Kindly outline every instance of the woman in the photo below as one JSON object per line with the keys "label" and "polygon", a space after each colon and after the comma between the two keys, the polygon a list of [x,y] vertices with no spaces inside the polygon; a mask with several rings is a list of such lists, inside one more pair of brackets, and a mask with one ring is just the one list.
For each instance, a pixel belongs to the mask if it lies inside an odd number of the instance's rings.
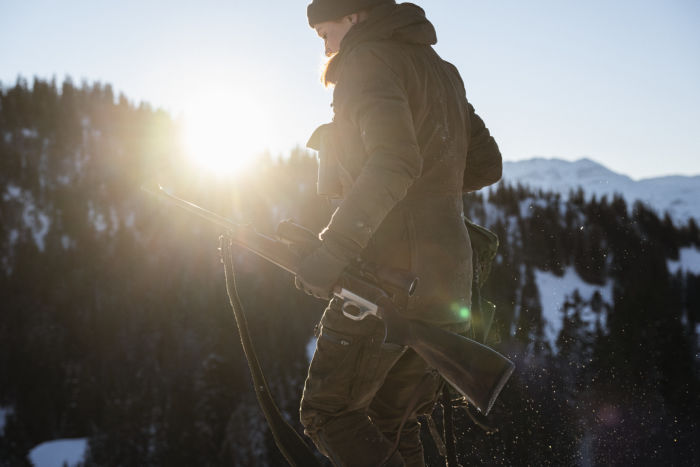
{"label": "woman", "polygon": [[[472,275],[472,251],[463,219],[462,193],[500,179],[500,154],[495,142],[466,99],[463,83],[455,67],[441,59],[431,47],[437,41],[434,28],[420,8],[412,4],[397,4],[392,0],[314,0],[307,8],[309,23],[324,41],[326,55],[331,56],[324,74],[325,84],[335,86],[333,98],[334,122],[319,129],[314,138],[323,141],[324,157],[336,160],[342,201],[320,236],[323,245],[302,262],[296,285],[317,297],[328,298],[343,269],[354,260],[402,268],[414,272],[421,280],[418,291],[401,309],[406,316],[457,332],[468,331]],[[343,316],[338,298],[332,299],[322,318],[316,352],[310,366],[301,403],[301,422],[319,450],[337,465],[351,466],[392,465],[424,466],[417,415],[431,410],[441,384],[440,378],[411,349],[385,342],[383,322],[372,317],[357,322]],[[485,183],[473,187],[464,171],[483,160],[498,162],[479,169]]]}

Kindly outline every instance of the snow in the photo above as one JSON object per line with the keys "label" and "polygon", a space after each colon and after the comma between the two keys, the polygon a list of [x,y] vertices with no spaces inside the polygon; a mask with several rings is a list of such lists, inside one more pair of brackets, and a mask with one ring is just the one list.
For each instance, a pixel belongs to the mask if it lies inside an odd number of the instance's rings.
{"label": "snow", "polygon": [[104,232],[107,228],[107,223],[103,214],[102,213],[98,213],[94,220],[94,226],[97,232]]}
{"label": "snow", "polygon": [[[585,282],[578,276],[573,267],[568,267],[561,278],[552,273],[539,270],[534,271],[536,283],[539,293],[543,318],[545,322],[544,328],[545,336],[553,348],[562,327],[562,310],[565,303],[572,298],[576,289],[584,303],[590,301],[595,292],[599,292],[604,303],[613,304],[612,281],[603,286],[592,285]],[[593,329],[597,315],[587,305],[583,310],[581,318]]]}
{"label": "snow", "polygon": [[38,131],[35,129],[22,128],[21,132],[22,136],[26,138],[37,138],[38,136]]}
{"label": "snow", "polygon": [[9,233],[9,242],[10,246],[14,246],[19,238],[19,231],[16,229],[11,229]]}
{"label": "snow", "polygon": [[38,445],[31,450],[29,454],[29,459],[34,467],[62,467],[66,465],[70,467],[77,465],[83,461],[87,450],[87,438],[79,438],[77,439],[64,439],[49,441]]}
{"label": "snow", "polygon": [[317,338],[313,336],[312,336],[306,346],[306,352],[307,360],[310,362],[312,359],[315,352]]}
{"label": "snow", "polygon": [[97,232],[103,232],[108,228],[107,222],[103,213],[97,212],[92,202],[90,202],[89,205],[88,216]]}
{"label": "snow", "polygon": [[644,202],[662,216],[667,211],[677,223],[684,224],[691,218],[700,219],[700,204],[695,201],[700,198],[700,176],[672,176],[651,178],[636,181],[626,176],[612,171],[600,164],[589,159],[582,159],[572,162],[556,159],[533,158],[528,160],[515,162],[505,162],[503,167],[504,179],[510,183],[519,183],[535,189],[557,192],[567,197],[570,191],[581,186],[589,199],[593,195],[599,197],[606,195],[611,200],[614,193],[622,194],[631,209],[636,200]]}
{"label": "snow", "polygon": [[[16,201],[23,205],[22,216],[25,225],[31,232],[36,244],[40,251],[44,251],[45,246],[44,239],[50,228],[51,220],[49,216],[37,208],[31,192],[22,190],[22,188],[15,185],[10,184],[6,187],[6,191],[3,195],[3,200],[6,202],[11,200]],[[10,242],[14,243],[20,233],[13,229],[10,233]]]}
{"label": "snow", "polygon": [[14,199],[19,199],[21,196],[21,192],[22,192],[21,188],[15,185],[9,184],[8,185],[6,189],[7,190],[3,197],[3,201],[8,201]]}
{"label": "snow", "polygon": [[0,436],[1,438],[4,434],[4,430],[6,423],[7,417],[13,414],[14,410],[10,407],[1,407],[0,405]]}
{"label": "snow", "polygon": [[693,247],[679,249],[679,261],[668,260],[667,263],[668,269],[671,274],[675,274],[682,270],[696,275],[700,275],[700,249]]}
{"label": "snow", "polygon": [[44,240],[47,233],[48,233],[51,222],[49,216],[42,212],[38,212],[36,217],[37,221],[36,223],[32,225],[32,234],[37,245],[40,251],[44,251],[45,247],[45,243]]}
{"label": "snow", "polygon": [[24,223],[31,231],[35,242],[40,251],[44,251],[45,247],[44,239],[50,228],[51,220],[48,215],[38,210],[31,199],[26,199],[24,207],[23,216]]}
{"label": "snow", "polygon": [[601,165],[589,159],[583,159],[573,162],[556,159],[533,158],[528,160],[516,162],[504,162],[504,178],[511,182],[517,182],[547,191],[554,191],[567,195],[569,191],[580,185],[588,192],[593,193],[605,192],[613,188],[625,187],[635,182],[631,178],[613,172]]}

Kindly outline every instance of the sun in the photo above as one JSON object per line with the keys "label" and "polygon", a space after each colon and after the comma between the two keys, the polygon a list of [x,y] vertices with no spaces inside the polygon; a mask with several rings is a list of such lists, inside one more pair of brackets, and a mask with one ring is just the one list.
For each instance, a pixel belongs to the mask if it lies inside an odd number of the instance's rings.
{"label": "sun", "polygon": [[250,94],[246,95],[242,90],[237,90],[227,89],[212,90],[190,97],[185,105],[183,113],[183,140],[185,152],[195,165],[212,172],[228,175],[243,170],[258,155],[265,151],[267,146],[266,142],[269,137],[266,133],[264,116],[260,103],[255,102]]}

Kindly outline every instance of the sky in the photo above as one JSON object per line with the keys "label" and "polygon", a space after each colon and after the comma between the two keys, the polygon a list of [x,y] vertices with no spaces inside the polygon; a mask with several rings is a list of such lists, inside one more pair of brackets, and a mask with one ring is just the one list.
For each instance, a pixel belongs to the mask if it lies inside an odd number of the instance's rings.
{"label": "sky", "polygon": [[[588,157],[636,179],[675,174],[700,175],[700,2],[693,0],[604,0],[570,1],[552,0],[524,1],[416,0],[437,29],[439,55],[458,66],[466,85],[468,97],[497,140],[505,160],[515,161],[538,156],[572,160]],[[305,143],[315,127],[330,120],[332,91],[321,87],[322,43],[308,25],[306,15],[307,0],[137,0],[106,1],[68,0],[0,0],[0,81],[5,88],[14,84],[18,77],[34,78],[108,83],[134,103],[145,102],[170,112],[174,117],[215,115],[216,121],[202,117],[198,127],[223,134],[222,145],[281,154]]]}

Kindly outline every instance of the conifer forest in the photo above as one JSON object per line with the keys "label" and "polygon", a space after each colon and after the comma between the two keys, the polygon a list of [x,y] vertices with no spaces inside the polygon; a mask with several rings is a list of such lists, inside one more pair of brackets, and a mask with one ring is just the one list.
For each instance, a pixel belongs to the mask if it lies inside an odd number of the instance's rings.
{"label": "conifer forest", "polygon": [[[19,78],[15,84],[0,83],[0,401],[0,466],[30,466],[26,453],[42,441],[66,438],[87,438],[86,466],[285,466],[258,406],[228,300],[218,249],[220,229],[153,197],[140,188],[160,183],[180,196],[238,222],[249,223],[262,233],[273,233],[279,220],[291,218],[317,232],[327,223],[333,208],[316,194],[316,154],[299,147],[284,155],[261,154],[245,176],[225,177],[193,171],[180,146],[178,120],[167,113],[116,95],[109,84]],[[589,197],[574,187],[568,197],[512,184],[507,181],[465,196],[465,214],[498,234],[501,245],[482,295],[497,304],[492,346],[515,362],[517,368],[487,419],[496,431],[487,433],[462,410],[455,413],[458,458],[462,465],[568,466],[617,465],[700,466],[700,276],[667,267],[684,247],[700,248],[700,232],[694,220],[680,224],[642,204],[616,197]],[[238,287],[258,354],[277,405],[299,431],[298,408],[314,333],[325,304],[295,289],[293,277],[248,252],[235,251]],[[544,316],[543,303],[550,291],[538,288],[543,276],[552,282],[573,276],[587,289],[570,294],[556,316]],[[428,466],[445,465],[424,422],[423,436]],[[442,423],[440,407],[433,414],[438,428]],[[236,154],[236,139],[232,136],[229,149]]]}

